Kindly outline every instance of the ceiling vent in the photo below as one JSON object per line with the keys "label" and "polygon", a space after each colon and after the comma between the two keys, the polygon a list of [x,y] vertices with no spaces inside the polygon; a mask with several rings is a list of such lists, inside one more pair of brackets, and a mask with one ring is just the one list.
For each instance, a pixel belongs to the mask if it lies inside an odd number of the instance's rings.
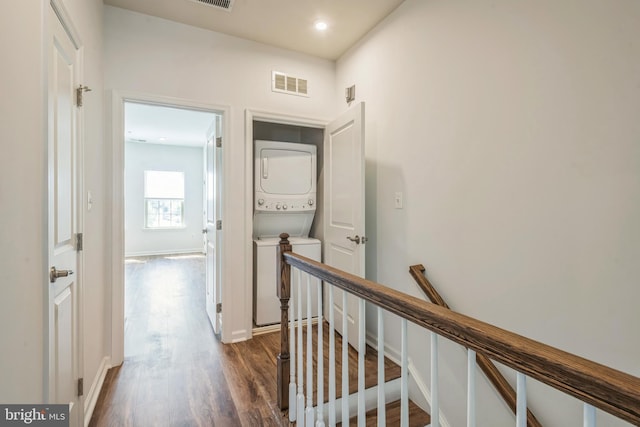
{"label": "ceiling vent", "polygon": [[231,11],[232,7],[235,0],[191,0],[191,1],[202,4],[220,9],[227,11]]}
{"label": "ceiling vent", "polygon": [[277,71],[272,71],[272,91],[308,97],[308,89],[307,80],[291,76]]}

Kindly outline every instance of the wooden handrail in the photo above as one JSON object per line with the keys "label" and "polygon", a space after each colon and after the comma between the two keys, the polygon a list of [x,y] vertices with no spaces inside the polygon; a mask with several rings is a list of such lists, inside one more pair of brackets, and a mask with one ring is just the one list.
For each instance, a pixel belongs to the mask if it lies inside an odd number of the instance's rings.
{"label": "wooden handrail", "polygon": [[[295,267],[337,287],[463,346],[471,349],[526,375],[633,424],[640,425],[640,378],[631,375],[569,353],[447,309],[320,263],[292,252],[288,240],[281,235],[280,259],[283,282],[280,287],[282,305],[282,319],[288,319],[285,313],[288,308],[288,300],[290,289],[290,272],[286,274],[286,264]],[[278,379],[281,408],[288,399],[283,377]],[[289,359],[288,349],[283,344],[278,360],[278,370],[282,373],[287,372],[279,362]],[[283,322],[281,326],[282,340],[288,340],[288,323]]]}
{"label": "wooden handrail", "polygon": [[[515,391],[491,360],[483,354],[477,353],[476,358],[476,362],[513,412],[516,413],[516,406],[517,396]],[[425,269],[423,265],[419,264],[408,267],[410,272],[418,285],[433,303],[445,308],[450,309],[448,305],[430,282],[424,275]],[[527,425],[530,427],[543,427],[529,408],[527,410]]]}

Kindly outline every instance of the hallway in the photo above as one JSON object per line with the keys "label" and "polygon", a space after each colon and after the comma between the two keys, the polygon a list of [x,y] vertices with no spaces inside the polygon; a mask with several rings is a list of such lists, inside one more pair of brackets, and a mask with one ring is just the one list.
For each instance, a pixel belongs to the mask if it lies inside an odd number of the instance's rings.
{"label": "hallway", "polygon": [[[108,427],[275,426],[289,425],[286,411],[283,417],[277,406],[276,356],[280,345],[278,332],[256,335],[249,341],[224,345],[215,337],[206,314],[204,303],[204,277],[205,257],[200,254],[130,258],[126,259],[125,360],[122,366],[113,368],[108,372],[90,423],[91,427]],[[366,387],[373,387],[377,380],[377,352],[369,346],[365,357]],[[349,348],[349,393],[357,392],[357,353]],[[423,426],[429,422],[429,416],[410,401],[410,426]],[[399,425],[400,405],[396,402],[387,405],[387,425]],[[387,359],[385,363],[385,376],[388,381],[400,377],[400,367]],[[367,425],[376,425],[376,410],[367,415]],[[328,329],[324,328],[325,364],[328,352]],[[336,335],[336,353],[340,354],[343,340]],[[336,379],[337,397],[341,397],[341,378]],[[342,369],[339,356],[336,361],[337,373]],[[325,401],[329,391],[325,386]]]}
{"label": "hallway", "polygon": [[125,360],[122,366],[110,369],[91,420],[90,426],[232,426],[236,425],[277,426],[282,425],[280,412],[276,407],[276,374],[275,355],[272,349],[277,346],[275,334],[264,335],[243,343],[222,345],[214,335],[205,311],[204,300],[204,257],[200,255],[128,258],[126,263]]}

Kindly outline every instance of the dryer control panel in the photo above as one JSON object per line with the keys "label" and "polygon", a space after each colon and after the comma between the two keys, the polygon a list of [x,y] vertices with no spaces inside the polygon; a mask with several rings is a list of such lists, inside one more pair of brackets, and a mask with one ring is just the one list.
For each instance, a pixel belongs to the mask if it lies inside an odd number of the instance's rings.
{"label": "dryer control panel", "polygon": [[306,198],[302,199],[298,198],[281,198],[258,197],[254,202],[256,211],[281,212],[315,211],[316,207],[314,198]]}

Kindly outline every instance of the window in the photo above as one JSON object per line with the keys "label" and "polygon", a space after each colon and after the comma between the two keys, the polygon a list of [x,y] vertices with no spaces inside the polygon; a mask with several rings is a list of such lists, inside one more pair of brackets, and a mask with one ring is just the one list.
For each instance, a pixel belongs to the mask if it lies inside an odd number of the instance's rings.
{"label": "window", "polygon": [[157,229],[158,228],[180,228],[185,226],[184,219],[184,172],[160,171],[151,171],[149,170],[144,172],[145,224],[145,228]]}

